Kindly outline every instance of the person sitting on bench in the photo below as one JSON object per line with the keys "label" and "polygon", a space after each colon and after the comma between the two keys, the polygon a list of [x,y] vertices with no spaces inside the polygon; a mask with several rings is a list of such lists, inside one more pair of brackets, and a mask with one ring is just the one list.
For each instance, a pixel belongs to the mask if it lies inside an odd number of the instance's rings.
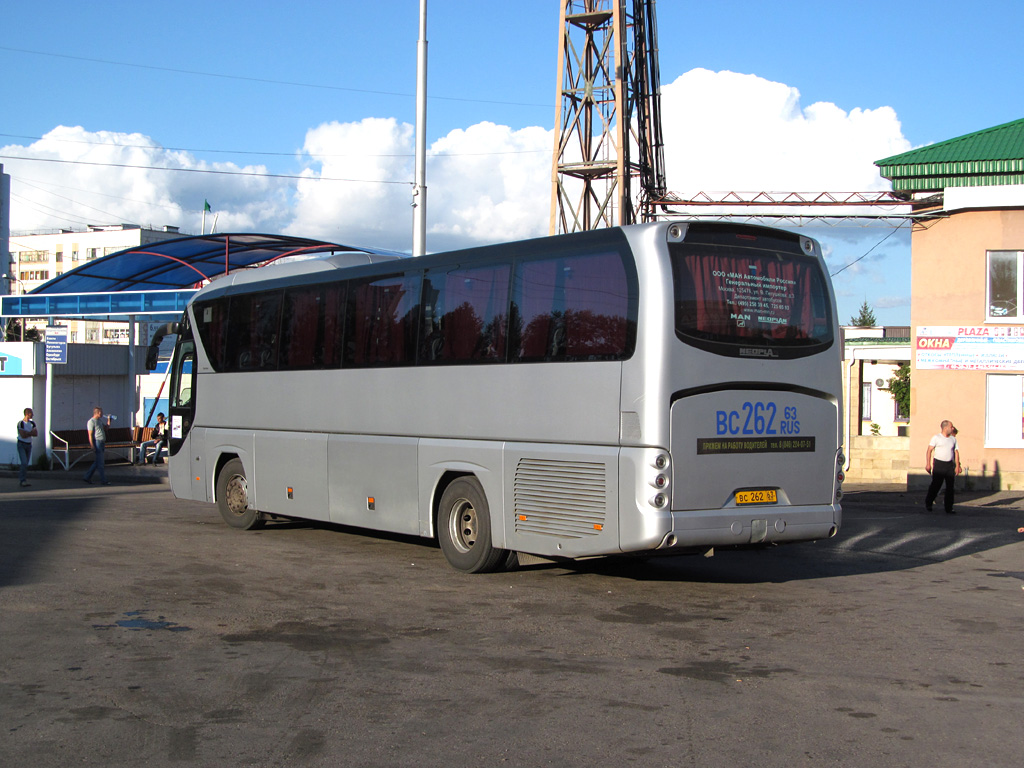
{"label": "person sitting on bench", "polygon": [[162,453],[166,447],[168,438],[167,425],[163,412],[157,414],[157,422],[152,434],[152,439],[146,441],[141,444],[137,463],[141,464],[148,463],[147,454],[147,450],[150,446],[154,448],[152,463],[158,464],[163,462]]}

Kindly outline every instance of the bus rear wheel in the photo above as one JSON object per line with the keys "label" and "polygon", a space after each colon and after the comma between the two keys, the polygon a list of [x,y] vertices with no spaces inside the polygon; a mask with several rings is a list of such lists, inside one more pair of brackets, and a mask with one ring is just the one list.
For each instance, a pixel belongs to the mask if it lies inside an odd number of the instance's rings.
{"label": "bus rear wheel", "polygon": [[439,545],[448,562],[458,570],[469,573],[482,573],[494,571],[509,561],[509,551],[493,547],[491,540],[491,526],[488,502],[482,488],[475,477],[460,477],[453,481],[442,494],[438,515],[437,530]]}
{"label": "bus rear wheel", "polygon": [[249,506],[249,498],[247,481],[242,463],[239,459],[231,459],[222,468],[217,481],[217,504],[222,517],[229,526],[242,530],[249,530],[260,527],[263,522],[259,511]]}

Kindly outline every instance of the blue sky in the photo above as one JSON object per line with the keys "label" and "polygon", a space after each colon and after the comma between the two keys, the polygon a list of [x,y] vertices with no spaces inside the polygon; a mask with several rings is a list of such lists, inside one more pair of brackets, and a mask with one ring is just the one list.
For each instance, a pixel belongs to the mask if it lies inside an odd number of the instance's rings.
{"label": "blue sky", "polygon": [[[59,1],[40,6],[3,2],[0,64],[0,161],[12,178],[12,232],[123,221],[197,231],[205,198],[217,212],[220,230],[279,231],[400,249],[410,248],[409,182],[411,178],[418,0],[289,4],[181,2],[168,6],[121,2],[86,4]],[[1021,118],[1019,36],[1024,16],[1021,2],[929,3],[693,2],[663,0],[657,8],[670,189],[681,190],[857,191],[884,188],[871,162],[893,153]],[[557,80],[558,0],[519,0],[514,3],[429,0],[428,227],[429,250],[546,233],[551,140]],[[909,234],[882,227],[813,230],[826,247],[844,322],[867,300],[882,323],[909,324]],[[150,170],[167,166],[301,176],[302,180]],[[38,162],[43,157],[106,164],[78,165]]]}

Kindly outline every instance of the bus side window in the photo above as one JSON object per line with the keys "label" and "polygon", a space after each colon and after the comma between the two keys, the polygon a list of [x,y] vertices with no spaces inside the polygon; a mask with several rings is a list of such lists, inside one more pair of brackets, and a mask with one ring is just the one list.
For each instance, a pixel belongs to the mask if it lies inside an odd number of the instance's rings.
{"label": "bus side window", "polygon": [[348,283],[335,283],[325,287],[322,297],[322,324],[321,333],[318,337],[315,360],[317,367],[332,368],[341,367],[344,338],[344,316],[348,287]]}
{"label": "bus side window", "polygon": [[555,306],[555,271],[558,265],[552,260],[522,262],[517,266],[513,301],[517,347],[512,350],[514,360],[543,359],[547,357],[548,341],[552,331],[551,324],[557,310]]}
{"label": "bus side window", "polygon": [[198,304],[195,309],[196,326],[205,352],[214,371],[219,372],[225,370],[226,365],[225,354],[226,328],[228,316],[228,298],[222,298]]}
{"label": "bus side window", "polygon": [[228,327],[233,330],[228,336],[226,369],[238,371],[276,369],[278,364],[278,343],[280,332],[280,315],[282,294],[279,290],[267,293],[235,295],[230,298]]}
{"label": "bus side window", "polygon": [[280,358],[281,368],[287,370],[314,368],[316,359],[318,331],[322,331],[323,319],[323,289],[317,286],[305,286],[286,289],[283,311]]}
{"label": "bus side window", "polygon": [[268,294],[259,294],[254,298],[252,310],[254,331],[252,341],[253,368],[276,370],[278,365],[282,294],[279,290]]}
{"label": "bus side window", "polygon": [[567,260],[565,288],[565,320],[566,330],[565,355],[572,359],[615,359],[623,356],[627,345],[628,286],[622,260],[618,253],[605,253],[592,256]]}
{"label": "bus side window", "polygon": [[444,304],[444,274],[436,274],[432,275],[428,273],[423,283],[421,306],[422,315],[420,319],[420,335],[418,359],[420,363],[428,364],[441,359],[444,339],[441,322]]}
{"label": "bus side window", "polygon": [[521,361],[538,360],[580,360],[623,359],[629,352],[630,289],[621,255],[617,251],[521,262],[517,266],[513,296],[512,359]]}
{"label": "bus side window", "polygon": [[171,407],[190,407],[193,394],[195,350],[194,342],[188,341],[182,343],[173,372],[173,378],[171,394],[172,398]]}
{"label": "bus side window", "polygon": [[345,367],[368,367],[382,365],[414,365],[416,360],[416,331],[419,312],[421,273],[366,280],[365,282],[353,281],[350,287],[345,329],[346,349]]}
{"label": "bus side window", "polygon": [[421,362],[495,362],[504,361],[507,331],[507,310],[511,268],[508,264],[472,268],[462,268],[428,274],[424,296],[424,314],[421,344]]}

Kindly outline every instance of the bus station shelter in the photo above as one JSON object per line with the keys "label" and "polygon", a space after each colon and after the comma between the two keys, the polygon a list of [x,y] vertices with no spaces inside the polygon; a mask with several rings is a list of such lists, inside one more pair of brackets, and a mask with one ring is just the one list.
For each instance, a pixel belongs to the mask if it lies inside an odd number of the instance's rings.
{"label": "bus station shelter", "polygon": [[[130,382],[125,385],[134,393],[133,418],[138,406],[138,378],[148,340],[143,338],[141,348],[135,345],[137,323],[164,323],[178,321],[193,295],[210,280],[237,270],[259,267],[287,257],[315,258],[343,252],[389,253],[378,249],[364,248],[305,238],[267,234],[227,233],[185,237],[132,247],[83,264],[56,277],[27,294],[0,296],[0,327],[6,329],[9,319],[32,320],[45,319],[50,327],[70,320],[123,322],[128,324],[127,366],[121,366]],[[52,453],[50,431],[62,425],[52,426],[54,365],[32,343],[6,342],[0,337],[0,417],[12,423],[21,418],[22,403],[38,402],[37,390],[45,390],[45,408],[33,405],[48,457]],[[76,376],[97,366],[77,353],[67,357]],[[0,464],[16,448],[5,432],[0,439]],[[45,365],[45,385],[38,381]]]}

